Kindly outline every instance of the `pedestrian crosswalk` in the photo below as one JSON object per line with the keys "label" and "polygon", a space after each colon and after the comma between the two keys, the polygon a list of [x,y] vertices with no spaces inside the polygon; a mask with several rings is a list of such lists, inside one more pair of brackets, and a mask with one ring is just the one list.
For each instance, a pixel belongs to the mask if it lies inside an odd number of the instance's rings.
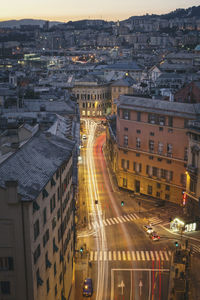
{"label": "pedestrian crosswalk", "polygon": [[164,225],[162,226],[167,225],[170,223],[168,218],[166,219],[165,217],[165,220],[161,219],[158,217],[154,217],[147,219],[149,220],[149,224],[152,226],[159,225]]}
{"label": "pedestrian crosswalk", "polygon": [[109,250],[105,251],[90,251],[89,256],[89,260],[92,261],[142,261],[169,261],[171,256],[171,251],[163,250],[165,251],[160,250],[154,251],[141,250],[131,251],[120,250],[122,251],[112,251]]}
{"label": "pedestrian crosswalk", "polygon": [[98,229],[99,227],[106,226],[128,222],[139,219],[139,216],[135,213],[131,213],[126,215],[115,217],[104,219],[98,222],[92,222],[88,224],[88,226],[89,230],[94,229]]}

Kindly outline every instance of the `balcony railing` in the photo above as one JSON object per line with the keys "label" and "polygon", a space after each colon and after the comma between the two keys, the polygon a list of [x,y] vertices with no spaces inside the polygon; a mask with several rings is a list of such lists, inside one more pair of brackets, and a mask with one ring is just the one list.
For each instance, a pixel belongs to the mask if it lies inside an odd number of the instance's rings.
{"label": "balcony railing", "polygon": [[198,168],[192,165],[188,165],[187,167],[187,171],[192,174],[195,175],[197,175],[198,171]]}

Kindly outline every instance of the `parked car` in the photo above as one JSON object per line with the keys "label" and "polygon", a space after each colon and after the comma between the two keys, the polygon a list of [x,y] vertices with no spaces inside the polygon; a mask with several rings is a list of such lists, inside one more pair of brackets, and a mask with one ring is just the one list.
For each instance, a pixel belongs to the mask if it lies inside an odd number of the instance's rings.
{"label": "parked car", "polygon": [[147,234],[151,234],[153,232],[153,228],[149,225],[144,225],[143,227],[145,231]]}
{"label": "parked car", "polygon": [[83,289],[83,296],[90,297],[91,297],[93,293],[93,289],[92,280],[91,278],[87,278],[84,280]]}
{"label": "parked car", "polygon": [[154,241],[159,241],[160,240],[160,236],[155,232],[152,232],[150,235],[151,240]]}
{"label": "parked car", "polygon": [[87,139],[87,137],[84,133],[82,136],[82,139]]}

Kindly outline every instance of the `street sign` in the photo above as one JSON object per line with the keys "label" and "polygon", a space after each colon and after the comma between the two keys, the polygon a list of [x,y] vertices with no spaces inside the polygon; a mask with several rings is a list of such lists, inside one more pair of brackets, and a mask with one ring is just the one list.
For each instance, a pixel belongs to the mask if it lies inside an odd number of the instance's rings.
{"label": "street sign", "polygon": [[123,281],[123,279],[120,284],[117,286],[121,288],[121,295],[125,294],[124,293],[124,289],[125,285]]}
{"label": "street sign", "polygon": [[140,297],[142,294],[142,290],[143,284],[141,280],[140,279],[139,285],[140,293]]}

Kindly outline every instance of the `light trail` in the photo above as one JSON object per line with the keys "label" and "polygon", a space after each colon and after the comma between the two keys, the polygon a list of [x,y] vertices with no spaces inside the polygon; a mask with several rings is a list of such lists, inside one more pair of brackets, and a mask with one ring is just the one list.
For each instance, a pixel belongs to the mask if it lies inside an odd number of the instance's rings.
{"label": "light trail", "polygon": [[[99,200],[99,193],[96,175],[94,159],[93,153],[95,134],[97,125],[94,121],[90,120],[85,120],[85,125],[87,133],[88,138],[87,143],[86,155],[87,167],[88,179],[89,197],[88,202],[89,200],[89,205],[93,217],[93,221],[98,222],[103,222],[102,217],[102,211],[101,204]],[[107,294],[108,274],[108,262],[103,260],[102,262],[98,257],[98,262],[97,283],[96,300],[103,300],[108,297],[104,295],[105,291]],[[97,251],[107,251],[107,243],[105,231],[104,227],[102,225],[95,233],[96,237],[96,241]],[[88,219],[90,223],[91,216],[88,211]],[[95,200],[97,200],[99,204],[95,204]]]}

